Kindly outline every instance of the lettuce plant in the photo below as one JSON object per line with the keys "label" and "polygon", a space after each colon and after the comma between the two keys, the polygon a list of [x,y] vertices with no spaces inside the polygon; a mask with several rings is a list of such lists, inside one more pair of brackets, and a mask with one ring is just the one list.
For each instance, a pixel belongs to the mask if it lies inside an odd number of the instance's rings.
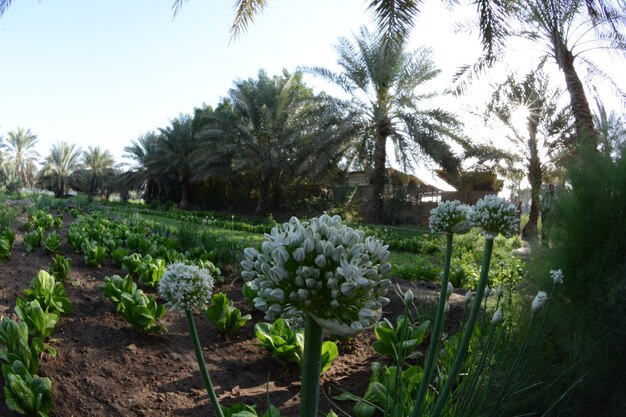
{"label": "lettuce plant", "polygon": [[165,314],[165,306],[157,304],[155,300],[138,288],[129,275],[124,279],[116,275],[105,278],[105,283],[101,288],[104,295],[115,304],[116,310],[124,319],[136,329],[145,333],[159,333],[165,331],[165,328],[157,323],[160,318]]}
{"label": "lettuce plant", "polygon": [[38,372],[39,362],[39,354],[44,350],[38,348],[42,347],[40,343],[34,343],[29,346],[29,330],[27,324],[23,322],[17,322],[5,316],[0,322],[0,356],[0,360],[10,363],[15,361],[19,361],[33,374]]}
{"label": "lettuce plant", "polygon": [[81,246],[84,256],[85,264],[96,267],[100,267],[107,255],[107,250],[102,246],[95,241],[85,240]]}
{"label": "lettuce plant", "polygon": [[414,323],[405,315],[401,315],[397,317],[395,329],[392,323],[387,320],[380,321],[375,327],[375,332],[377,339],[372,345],[373,349],[379,354],[387,356],[394,360],[396,364],[402,362],[402,359],[406,359],[417,356],[416,347],[422,343],[430,326],[430,321],[425,321],[418,325]]}
{"label": "lettuce plant", "polygon": [[28,301],[18,297],[16,303],[15,312],[22,321],[27,324],[29,334],[34,337],[44,339],[50,336],[59,320],[59,314],[53,311],[49,312],[46,308],[45,312],[38,300]]}
{"label": "lettuce plant", "polygon": [[53,258],[51,262],[50,269],[50,273],[54,276],[56,280],[62,282],[66,280],[71,270],[71,260],[57,253]]}
{"label": "lettuce plant", "polygon": [[251,315],[249,314],[242,316],[240,310],[234,306],[233,302],[229,299],[225,293],[217,293],[212,296],[211,303],[203,312],[206,318],[214,324],[219,332],[228,334],[240,328],[245,325],[245,323],[251,319]]}
{"label": "lettuce plant", "polygon": [[62,283],[55,280],[54,276],[50,275],[47,271],[41,270],[32,281],[30,288],[24,290],[24,296],[27,301],[37,300],[44,309],[57,312],[60,314],[71,314],[73,310],[72,305],[67,295],[65,288]]}
{"label": "lettuce plant", "polygon": [[147,286],[153,288],[157,287],[160,280],[165,271],[166,263],[163,259],[157,258],[153,258],[149,255],[145,255],[140,263],[134,272],[139,276],[140,281]]}
{"label": "lettuce plant", "polygon": [[42,234],[40,229],[37,228],[25,234],[23,239],[26,251],[31,252],[35,248],[40,247],[42,243]]}
{"label": "lettuce plant", "polygon": [[43,243],[44,250],[49,254],[55,254],[59,252],[61,244],[61,237],[53,231],[52,233],[48,234],[44,240]]}
{"label": "lettuce plant", "polygon": [[32,374],[20,360],[16,360],[9,364],[2,364],[2,371],[4,378],[4,391],[5,401],[9,409],[22,414],[39,417],[47,417],[53,406],[53,397],[52,384],[50,379],[46,377],[41,377]]}

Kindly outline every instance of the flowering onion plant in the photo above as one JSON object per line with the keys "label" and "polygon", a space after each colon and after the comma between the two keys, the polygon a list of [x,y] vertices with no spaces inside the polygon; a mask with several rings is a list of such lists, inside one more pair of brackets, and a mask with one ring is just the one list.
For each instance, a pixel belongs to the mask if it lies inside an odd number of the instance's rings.
{"label": "flowering onion plant", "polygon": [[331,217],[325,214],[308,222],[300,222],[295,216],[288,222],[274,228],[263,243],[260,252],[253,248],[244,249],[245,260],[241,262],[242,276],[251,290],[255,293],[254,306],[265,313],[265,319],[271,321],[279,317],[288,318],[304,313],[308,314],[330,333],[342,336],[350,336],[376,323],[380,317],[380,308],[390,301],[386,296],[390,282],[382,276],[392,269],[388,261],[390,253],[387,245],[372,237],[364,237],[364,232],[343,225],[339,216]]}
{"label": "flowering onion plant", "polygon": [[504,199],[493,195],[488,195],[476,202],[476,206],[469,212],[469,220],[473,226],[478,227],[485,238],[494,239],[499,233],[508,238],[518,234],[519,226],[517,216],[517,210],[515,206]]}
{"label": "flowering onion plant", "polygon": [[216,416],[225,417],[216,395],[206,366],[193,316],[193,307],[203,311],[211,298],[214,280],[209,271],[193,265],[188,265],[178,262],[167,266],[159,282],[159,293],[171,309],[185,312],[196,356],[201,373]]}

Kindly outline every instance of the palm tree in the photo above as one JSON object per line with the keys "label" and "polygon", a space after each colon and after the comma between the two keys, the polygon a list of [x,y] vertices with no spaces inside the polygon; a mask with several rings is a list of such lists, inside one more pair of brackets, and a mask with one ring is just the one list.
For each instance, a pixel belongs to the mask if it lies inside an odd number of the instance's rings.
{"label": "palm tree", "polygon": [[66,142],[61,142],[53,145],[48,156],[46,158],[41,171],[43,182],[51,188],[54,192],[56,197],[61,197],[65,196],[67,189],[67,184],[69,177],[81,167],[81,149],[74,144],[70,144]]}
{"label": "palm tree", "polygon": [[[540,71],[532,71],[520,80],[513,74],[509,75],[504,82],[496,88],[487,107],[487,115],[495,115],[508,130],[507,138],[515,149],[514,157],[524,163],[531,188],[531,205],[529,219],[521,235],[528,238],[537,238],[537,225],[541,208],[540,192],[545,177],[563,155],[562,150],[571,129],[570,119],[571,115],[570,109],[559,106],[562,90],[550,88],[549,78]],[[524,120],[516,120],[516,115],[521,113]],[[523,127],[519,126],[522,121]]]}
{"label": "palm tree", "polygon": [[[232,172],[247,172],[257,176],[259,189],[256,210],[260,214],[267,214],[272,206],[276,206],[281,198],[284,182],[289,179],[295,179],[307,175],[313,177],[324,170],[346,147],[341,145],[346,136],[338,123],[335,101],[326,96],[314,96],[312,92],[303,82],[301,72],[292,75],[285,71],[279,76],[269,77],[264,71],[260,71],[257,79],[239,80],[229,92],[228,96],[215,110],[206,114],[213,121],[203,129],[202,136],[212,143],[211,148],[216,150],[212,164],[217,167],[229,160]],[[272,190],[273,201],[269,201]],[[204,166],[204,172],[210,167]]]}
{"label": "palm tree", "polygon": [[406,167],[412,158],[416,163],[420,156],[426,155],[439,164],[453,176],[461,163],[444,139],[449,138],[462,141],[457,132],[460,125],[453,115],[441,109],[431,109],[420,107],[423,102],[436,94],[420,92],[424,84],[436,77],[439,72],[430,58],[431,52],[427,49],[419,49],[411,53],[404,52],[404,43],[388,42],[382,37],[371,34],[363,27],[354,42],[341,38],[336,48],[339,55],[338,63],[343,71],[337,74],[323,68],[311,68],[310,71],[341,87],[351,98],[346,103],[359,120],[361,128],[362,148],[373,150],[372,204],[369,217],[372,222],[382,222],[388,138],[395,146],[396,154]]}
{"label": "palm tree", "polygon": [[89,176],[89,185],[88,194],[90,199],[93,197],[98,189],[102,184],[102,180],[106,173],[111,171],[115,163],[114,157],[108,150],[104,150],[99,146],[94,147],[89,146],[87,150],[83,152],[83,164]]}
{"label": "palm tree", "polygon": [[131,145],[124,148],[124,157],[134,161],[134,165],[125,173],[122,182],[122,188],[130,190],[134,189],[143,190],[143,198],[146,203],[149,203],[156,199],[158,199],[161,193],[161,187],[157,171],[152,161],[154,161],[159,139],[159,135],[154,132],[149,132],[139,137],[136,141],[131,141]]}
{"label": "palm tree", "polygon": [[188,115],[182,114],[178,117],[170,121],[171,125],[165,128],[159,128],[160,133],[153,158],[148,163],[154,171],[156,175],[163,175],[169,172],[173,172],[176,176],[177,181],[181,192],[181,199],[179,205],[180,209],[188,209],[190,205],[189,196],[190,186],[192,178],[192,161],[194,154],[200,150],[201,141],[196,136],[193,127],[193,118]]}
{"label": "palm tree", "polygon": [[31,187],[34,181],[34,177],[36,170],[36,164],[40,155],[33,149],[37,143],[37,136],[31,133],[30,129],[25,129],[19,126],[16,131],[9,132],[7,136],[6,141],[3,145],[6,152],[7,163],[14,174],[20,181],[20,187]]}

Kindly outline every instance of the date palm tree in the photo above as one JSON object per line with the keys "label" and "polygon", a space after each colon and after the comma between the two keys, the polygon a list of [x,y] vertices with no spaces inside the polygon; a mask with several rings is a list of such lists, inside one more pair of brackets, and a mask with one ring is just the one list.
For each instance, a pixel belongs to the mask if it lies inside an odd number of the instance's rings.
{"label": "date palm tree", "polygon": [[445,139],[451,138],[463,142],[459,132],[460,124],[452,114],[441,109],[428,107],[424,102],[436,94],[424,90],[424,84],[436,77],[440,72],[433,63],[430,50],[422,48],[412,52],[404,51],[404,42],[386,42],[384,38],[370,33],[363,27],[354,42],[342,37],[336,49],[339,55],[338,62],[343,72],[336,73],[324,68],[309,68],[310,71],[341,87],[350,97],[346,104],[358,119],[361,130],[361,149],[371,149],[373,170],[371,208],[369,217],[372,222],[381,222],[383,218],[383,199],[385,184],[388,138],[394,144],[398,158],[407,166],[411,160],[416,161],[423,156],[429,157],[453,175],[459,167],[460,162]]}
{"label": "date palm tree", "polygon": [[36,164],[40,155],[33,149],[37,143],[37,136],[31,133],[30,129],[18,127],[16,131],[9,132],[4,144],[2,145],[6,153],[6,162],[13,173],[20,183],[20,187],[32,187],[36,170]]}
{"label": "date palm tree", "polygon": [[81,166],[81,149],[75,145],[65,142],[61,142],[54,144],[51,148],[50,153],[45,159],[41,172],[42,178],[42,182],[51,188],[57,197],[62,197],[66,195],[68,181],[71,175],[75,173]]}
{"label": "date palm tree", "polygon": [[124,157],[135,162],[124,175],[122,182],[122,188],[130,190],[134,189],[143,190],[143,199],[147,204],[159,198],[162,189],[156,167],[153,162],[159,140],[159,135],[155,132],[149,132],[139,137],[137,140],[131,141],[131,145],[124,148]]}
{"label": "date palm tree", "polygon": [[[560,89],[551,88],[549,79],[542,71],[531,71],[520,79],[516,74],[511,74],[495,90],[487,107],[487,116],[494,115],[507,129],[506,137],[514,150],[511,158],[517,159],[524,164],[528,181],[531,187],[531,203],[529,219],[521,234],[526,238],[536,238],[538,221],[541,210],[540,194],[542,185],[547,174],[554,169],[555,164],[560,164],[566,139],[572,133],[571,114],[569,107],[563,108],[559,103],[562,93]],[[523,120],[516,120],[516,114],[522,116]]]}
{"label": "date palm tree", "polygon": [[[239,80],[216,110],[206,114],[211,120],[203,130],[201,135],[212,144],[209,148],[217,150],[209,161],[213,166],[223,166],[225,161],[229,161],[230,169],[236,173],[246,172],[255,175],[258,180],[257,214],[266,214],[281,198],[284,181],[306,175],[314,176],[323,171],[325,167],[345,149],[345,138],[350,136],[343,133],[333,105],[335,101],[327,97],[316,97],[303,82],[301,73],[291,74],[285,71],[279,76],[269,77],[264,71],[260,71],[257,79]],[[205,172],[211,168],[206,165],[200,170]]]}
{"label": "date palm tree", "polygon": [[109,150],[103,149],[99,146],[89,146],[87,150],[83,152],[83,164],[88,175],[89,179],[88,193],[90,200],[94,196],[101,185],[105,175],[111,171],[115,164],[115,159]]}

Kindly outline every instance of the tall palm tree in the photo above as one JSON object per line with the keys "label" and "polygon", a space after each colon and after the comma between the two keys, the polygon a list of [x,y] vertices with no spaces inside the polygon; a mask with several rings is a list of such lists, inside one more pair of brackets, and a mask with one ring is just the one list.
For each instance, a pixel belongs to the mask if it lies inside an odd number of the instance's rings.
{"label": "tall palm tree", "polygon": [[159,135],[154,132],[149,132],[137,138],[137,140],[131,141],[131,145],[124,148],[124,157],[134,161],[134,165],[125,173],[122,182],[122,187],[130,190],[134,189],[143,190],[143,199],[147,204],[159,198],[161,188],[158,174],[153,162],[159,140]]}
{"label": "tall palm tree", "polygon": [[458,132],[460,125],[453,115],[441,109],[425,107],[424,101],[435,96],[430,92],[423,92],[424,84],[436,77],[440,71],[434,67],[429,49],[419,49],[413,52],[404,52],[404,42],[386,42],[384,38],[370,33],[363,27],[354,42],[342,37],[336,49],[339,55],[338,62],[343,71],[339,75],[324,68],[310,68],[312,72],[341,87],[351,98],[345,103],[352,108],[352,112],[360,121],[363,149],[373,149],[372,203],[369,217],[372,222],[382,222],[388,138],[395,146],[396,154],[405,166],[412,160],[416,162],[422,156],[426,155],[439,164],[453,176],[460,163],[445,139],[450,138],[463,142]]}
{"label": "tall palm tree", "polygon": [[20,182],[20,187],[31,187],[34,181],[34,177],[36,170],[36,164],[40,155],[33,149],[37,143],[37,136],[31,133],[30,129],[18,127],[16,131],[9,132],[3,146],[6,152],[6,157],[8,165]]}
{"label": "tall palm tree", "polygon": [[[346,139],[342,129],[338,124],[333,100],[325,96],[318,97],[302,82],[302,73],[290,74],[285,71],[279,76],[269,77],[264,71],[260,71],[257,79],[238,80],[215,112],[209,113],[214,123],[204,128],[203,134],[215,147],[218,152],[215,163],[229,159],[232,171],[254,173],[259,182],[259,193],[256,210],[259,214],[266,214],[280,199],[284,181],[306,175],[313,176],[320,172],[345,148],[340,144]],[[269,201],[272,190],[273,202]]]}
{"label": "tall palm tree", "polygon": [[[569,107],[563,108],[559,103],[562,93],[560,89],[551,88],[549,79],[542,71],[530,71],[521,80],[514,74],[510,74],[503,83],[496,88],[487,107],[487,115],[495,115],[508,131],[506,137],[515,150],[513,155],[525,165],[527,177],[531,188],[531,204],[528,222],[522,231],[522,235],[527,238],[536,238],[538,221],[541,208],[540,192],[545,176],[561,161],[563,146],[571,131],[571,112]],[[515,119],[520,109],[527,113],[523,116],[523,126],[519,126]]]}
{"label": "tall palm tree", "polygon": [[102,185],[102,181],[105,174],[111,170],[115,164],[115,159],[109,150],[104,150],[99,146],[94,147],[89,146],[87,150],[83,152],[83,164],[89,176],[89,186],[88,195],[92,199],[99,187]]}
{"label": "tall palm tree", "polygon": [[159,135],[153,159],[149,163],[157,175],[161,175],[171,172],[175,173],[181,192],[181,199],[179,205],[180,209],[188,209],[190,205],[189,195],[192,178],[192,161],[194,154],[200,150],[201,141],[195,134],[193,127],[193,118],[189,115],[182,114],[178,117],[170,121],[171,125],[164,128],[159,128],[160,135]]}
{"label": "tall palm tree", "polygon": [[81,167],[81,149],[74,144],[70,144],[66,142],[60,142],[55,144],[51,148],[50,153],[45,160],[41,172],[44,181],[54,192],[56,197],[62,197],[66,195],[67,189],[67,184],[69,177]]}

